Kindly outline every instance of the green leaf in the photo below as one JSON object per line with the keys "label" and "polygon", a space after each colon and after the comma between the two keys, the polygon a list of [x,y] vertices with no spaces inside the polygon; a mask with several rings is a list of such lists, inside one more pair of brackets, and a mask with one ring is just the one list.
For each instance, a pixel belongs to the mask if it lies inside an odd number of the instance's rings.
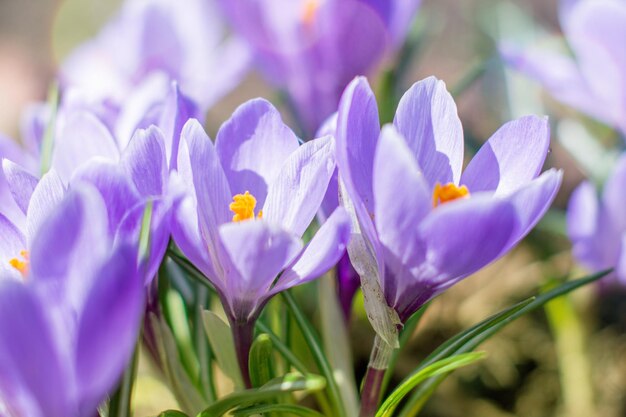
{"label": "green leaf", "polygon": [[180,411],[174,410],[167,410],[160,413],[158,417],[189,417],[188,415]]}
{"label": "green leaf", "polygon": [[466,353],[446,358],[431,364],[413,374],[396,388],[385,401],[381,406],[376,414],[376,417],[390,417],[401,400],[415,387],[428,378],[439,375],[446,374],[458,368],[472,364],[482,359],[486,356],[484,352],[477,352],[475,353]]}
{"label": "green leaf", "polygon": [[311,417],[326,417],[322,414],[309,408],[297,405],[289,404],[268,404],[249,407],[233,412],[233,417],[245,417],[259,414],[263,415],[274,412],[283,413],[290,416]]}
{"label": "green leaf", "polygon": [[138,347],[136,345],[133,355],[132,360],[122,377],[120,384],[116,391],[111,398],[108,408],[108,417],[129,417],[132,415],[131,410],[131,396],[135,380],[137,369],[139,353]]}
{"label": "green leaf", "polygon": [[[580,279],[566,282],[551,290],[537,296],[528,299],[490,317],[470,328],[458,334],[443,344],[424,360],[412,375],[408,377],[405,381],[431,364],[450,356],[466,353],[471,351],[511,322],[524,315],[541,307],[549,301],[553,299],[597,280],[608,274],[613,270],[609,269]],[[448,376],[444,374],[433,377],[420,386],[412,396],[407,404],[399,415],[401,417],[415,416],[420,410],[438,385]]]}
{"label": "green leaf", "polygon": [[151,222],[153,210],[153,201],[149,200],[146,205],[143,213],[141,225],[139,238],[139,242],[138,261],[142,262],[149,258]]}
{"label": "green leaf", "polygon": [[338,417],[346,417],[346,412],[343,405],[340,392],[334,376],[333,370],[328,361],[321,346],[318,338],[313,327],[298,306],[291,294],[287,291],[280,292],[297,323],[303,335],[304,339],[312,353],[317,366],[328,384],[328,393],[329,399]]}
{"label": "green leaf", "polygon": [[203,311],[203,320],[206,334],[217,362],[220,368],[233,382],[236,387],[243,387],[243,381],[237,359],[232,334],[229,325],[214,313],[210,311]]}
{"label": "green leaf", "polygon": [[273,356],[273,345],[270,337],[266,334],[260,334],[254,341],[250,349],[249,372],[253,387],[258,387],[270,381],[273,376]]}
{"label": "green leaf", "polygon": [[219,417],[236,408],[246,406],[260,402],[271,400],[284,393],[299,391],[318,391],[324,389],[326,385],[325,379],[322,376],[314,375],[287,374],[282,377],[274,379],[258,389],[250,389],[233,393],[223,398],[201,412],[197,417]]}

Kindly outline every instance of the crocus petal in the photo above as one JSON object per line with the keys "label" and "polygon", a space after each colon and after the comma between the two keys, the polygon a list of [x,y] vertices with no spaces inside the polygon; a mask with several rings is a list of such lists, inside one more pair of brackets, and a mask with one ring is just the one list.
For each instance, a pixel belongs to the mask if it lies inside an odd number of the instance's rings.
{"label": "crocus petal", "polygon": [[380,242],[384,249],[386,264],[393,270],[385,276],[382,283],[385,294],[394,293],[396,285],[386,277],[396,277],[402,269],[415,267],[424,261],[425,251],[424,243],[420,239],[418,225],[432,209],[432,199],[429,187],[404,139],[391,124],[383,128],[374,160],[374,174],[375,222]]}
{"label": "crocus petal", "polygon": [[67,195],[42,223],[31,242],[30,265],[32,276],[37,278],[38,282],[47,283],[56,288],[60,288],[59,301],[66,302],[78,309],[82,306],[87,291],[92,284],[89,278],[93,275],[94,266],[99,264],[110,246],[107,221],[107,212],[103,201],[96,189],[86,184],[79,184],[71,189]]}
{"label": "crocus petal", "polygon": [[463,133],[461,124],[453,98],[447,90],[444,82],[433,77],[429,77],[414,84],[403,96],[398,106],[394,122],[400,133],[405,137],[410,148],[415,156],[424,175],[432,186],[437,182],[444,184],[451,182],[458,183],[460,178],[463,161]]}
{"label": "crocus petal", "polygon": [[119,152],[115,141],[104,124],[91,114],[83,111],[79,111],[68,116],[63,128],[55,138],[52,160],[52,166],[64,180],[68,181],[76,168],[83,163],[93,157],[98,156],[114,160],[119,159]]}
{"label": "crocus petal", "polygon": [[606,103],[596,95],[581,72],[576,62],[570,57],[536,48],[521,49],[509,44],[502,44],[499,49],[504,60],[513,68],[540,83],[556,99],[597,119],[608,123],[612,122],[610,115],[605,110]]}
{"label": "crocus petal", "polygon": [[0,214],[0,274],[4,277],[11,277],[20,280],[22,277],[19,271],[12,267],[9,263],[10,260],[14,258],[20,259],[21,251],[27,250],[26,239],[22,232],[11,222],[4,215]]}
{"label": "crocus petal", "polygon": [[334,142],[332,137],[328,136],[304,143],[285,162],[274,182],[270,185],[266,202],[263,208],[263,217],[268,221],[276,223],[298,236],[302,235],[314,217],[322,201],[335,167],[334,154]]}
{"label": "crocus petal", "polygon": [[527,235],[543,216],[552,203],[560,187],[562,179],[562,171],[558,171],[554,169],[550,169],[537,178],[518,190],[507,199],[515,206],[518,221],[517,227],[511,236],[511,240],[505,251],[509,250],[513,246],[517,244],[523,237]]}
{"label": "crocus petal", "polygon": [[136,249],[131,246],[121,245],[114,253],[95,273],[94,280],[86,299],[85,308],[80,317],[77,338],[76,377],[82,403],[80,407],[83,413],[94,410],[103,399],[104,395],[111,390],[119,379],[131,356],[137,339],[141,313],[143,309],[143,277],[136,271]]}
{"label": "crocus petal", "polygon": [[375,97],[365,77],[356,77],[346,88],[340,102],[337,120],[337,130],[336,135],[337,145],[337,162],[340,175],[351,198],[362,202],[370,215],[374,213],[374,202],[372,188],[372,173],[375,150],[380,130],[378,111]]}
{"label": "crocus petal", "polygon": [[54,170],[50,170],[49,172],[43,175],[31,196],[27,211],[27,235],[28,245],[30,246],[39,226],[44,222],[50,213],[59,203],[65,195],[66,189],[58,174]]}
{"label": "crocus petal", "polygon": [[29,202],[32,194],[39,180],[39,179],[31,174],[21,166],[9,160],[4,159],[2,163],[3,172],[14,200],[23,213],[26,214]]}
{"label": "crocus petal", "polygon": [[271,285],[281,271],[298,255],[302,248],[302,242],[296,237],[284,230],[263,221],[248,220],[236,223],[229,223],[221,226],[219,232],[229,263],[226,273],[227,296],[233,317],[239,320],[248,321],[256,311],[262,299],[269,291]]}
{"label": "crocus petal", "polygon": [[626,199],[624,190],[626,186],[626,155],[623,155],[618,161],[611,175],[605,183],[602,195],[602,203],[605,210],[610,218],[609,222],[613,224],[615,229],[625,231],[626,229]]}
{"label": "crocus petal", "polygon": [[293,264],[284,271],[277,283],[272,289],[271,294],[275,294],[297,285],[307,282],[320,276],[331,268],[337,263],[344,253],[351,234],[350,220],[347,214],[343,208],[338,207],[317,232],[311,241]]}
{"label": "crocus petal", "polygon": [[182,129],[187,120],[200,117],[200,113],[194,103],[181,92],[177,82],[173,81],[171,86],[170,91],[165,101],[159,122],[159,126],[163,131],[165,139],[165,148],[167,160],[171,169],[176,169],[177,165],[178,151]]}
{"label": "crocus petal", "polygon": [[267,188],[275,179],[288,156],[298,148],[298,140],[294,133],[283,122],[279,113],[273,105],[264,99],[254,99],[243,104],[235,111],[230,119],[223,124],[218,133],[215,146],[233,193],[242,194],[247,191],[254,195],[259,206],[263,206],[267,193]]}
{"label": "crocus petal", "polygon": [[475,196],[467,200],[448,203],[439,207],[420,224],[420,231],[427,246],[427,259],[426,273],[432,274],[428,280],[432,286],[445,289],[464,277],[482,268],[497,258],[509,242],[512,232],[517,226],[517,218],[514,205],[505,200],[498,200],[489,195]]}
{"label": "crocus petal", "polygon": [[591,182],[587,181],[583,181],[574,191],[571,196],[568,204],[567,215],[567,229],[569,237],[575,242],[578,240],[587,238],[593,235],[596,231],[597,219],[599,212],[599,207],[598,198],[595,188]]}
{"label": "crocus petal", "polygon": [[126,213],[140,201],[140,197],[127,174],[118,164],[110,161],[97,158],[77,169],[72,179],[71,185],[74,186],[79,183],[84,182],[91,184],[99,191],[106,205],[108,216],[108,220],[109,232],[111,236],[115,233]]}
{"label": "crocus petal", "polygon": [[206,243],[213,250],[209,250],[214,264],[219,264],[216,251],[219,246],[217,231],[219,225],[231,221],[233,215],[229,210],[229,205],[232,200],[232,196],[227,179],[213,144],[197,120],[192,119],[185,124],[181,137],[185,138],[189,151],[190,163],[197,202],[197,210],[198,222],[201,234]]}
{"label": "crocus petal", "polygon": [[[0,279],[0,391],[3,384],[9,383],[13,390],[21,388],[29,393],[39,409],[35,416],[63,417],[73,415],[68,396],[72,383],[66,366],[51,333],[51,324],[47,317],[49,311],[44,311],[44,305],[36,296],[31,288],[21,283]],[[14,398],[5,398],[10,402]]]}
{"label": "crocus petal", "polygon": [[160,129],[154,126],[152,126],[145,130],[137,130],[133,136],[122,156],[122,165],[142,196],[157,196],[163,194],[164,187],[168,170],[165,154],[165,139]]}
{"label": "crocus petal", "polygon": [[487,191],[494,191],[497,196],[511,193],[537,176],[541,170],[548,152],[550,137],[548,121],[546,117],[527,116],[507,123],[495,132],[474,157],[467,167],[462,176],[461,183],[467,185],[470,192]]}

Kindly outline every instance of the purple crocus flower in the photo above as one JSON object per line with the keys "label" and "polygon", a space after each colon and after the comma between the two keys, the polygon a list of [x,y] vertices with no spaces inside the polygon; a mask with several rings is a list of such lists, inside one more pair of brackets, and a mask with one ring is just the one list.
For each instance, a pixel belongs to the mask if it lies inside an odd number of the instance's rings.
{"label": "purple crocus flower", "polygon": [[356,75],[370,72],[380,63],[386,52],[395,49],[402,41],[421,0],[222,0],[222,4],[235,30],[247,40],[255,52],[257,64],[271,83],[285,89],[291,97],[303,127],[311,135],[327,117],[336,110],[340,95],[347,83]]}
{"label": "purple crocus flower", "polygon": [[[404,322],[420,307],[446,289],[503,255],[525,236],[547,210],[561,184],[561,173],[552,169],[537,177],[542,167],[549,147],[549,127],[546,119],[530,116],[504,124],[483,146],[463,172],[463,135],[455,104],[443,82],[432,77],[416,83],[405,93],[399,104],[393,124],[380,129],[376,100],[365,78],[356,78],[347,88],[342,97],[337,120],[337,161],[340,177],[340,196],[348,211],[352,213],[355,238],[348,249],[353,264],[361,276],[362,286],[374,327],[385,342],[395,347],[396,326]],[[378,308],[378,313],[372,314],[371,308]]]}
{"label": "purple crocus flower", "polygon": [[333,139],[329,136],[313,140],[301,146],[293,132],[283,123],[277,110],[268,101],[257,99],[244,103],[220,129],[214,145],[196,120],[190,120],[183,129],[179,161],[179,173],[189,188],[189,197],[181,203],[173,235],[176,243],[183,252],[209,279],[219,294],[232,327],[242,371],[248,385],[248,353],[254,323],[267,301],[279,292],[316,278],[333,266],[344,252],[349,235],[349,221],[343,209],[335,210],[307,246],[303,247],[302,236],[317,212],[335,167]]}
{"label": "purple crocus flower", "polygon": [[583,265],[593,271],[598,271],[610,268],[615,268],[610,278],[604,279],[600,282],[607,282],[616,281],[622,284],[626,283],[626,218],[624,214],[624,206],[623,191],[626,184],[626,156],[622,156],[619,160],[599,197],[595,186],[589,181],[582,182],[575,190],[570,199],[567,214],[567,226],[568,234],[573,245],[573,255]]}
{"label": "purple crocus flower", "polygon": [[81,95],[91,100],[115,107],[126,101],[130,92],[138,88],[148,90],[156,78],[178,81],[183,92],[205,111],[212,104],[237,85],[247,68],[249,60],[249,54],[244,44],[235,38],[224,39],[225,30],[213,0],[187,0],[182,4],[175,0],[126,0],[118,14],[105,26],[97,37],[79,47],[63,64],[60,71],[62,87],[79,87]]}
{"label": "purple crocus flower", "polygon": [[91,417],[96,414],[98,406],[114,388],[131,356],[137,336],[143,304],[143,280],[136,266],[137,250],[125,244],[113,245],[107,234],[107,218],[103,201],[94,189],[84,186],[71,190],[40,227],[34,240],[24,283],[7,278],[4,270],[0,272],[0,414],[16,417]]}
{"label": "purple crocus flower", "polygon": [[523,50],[508,43],[501,47],[502,55],[509,65],[541,83],[555,99],[626,133],[626,49],[623,44],[626,37],[626,3],[622,0],[560,0],[560,17],[562,30],[575,57],[556,53],[533,47]]}

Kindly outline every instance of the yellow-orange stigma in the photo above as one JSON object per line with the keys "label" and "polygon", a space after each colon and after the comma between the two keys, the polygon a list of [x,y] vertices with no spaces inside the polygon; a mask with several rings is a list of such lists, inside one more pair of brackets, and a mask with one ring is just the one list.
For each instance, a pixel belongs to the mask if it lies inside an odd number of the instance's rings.
{"label": "yellow-orange stigma", "polygon": [[26,277],[27,273],[28,273],[29,255],[28,251],[22,250],[19,254],[22,259],[15,258],[9,259],[9,264],[14,268],[20,272],[23,277]]}
{"label": "yellow-orange stigma", "polygon": [[468,188],[464,185],[460,186],[455,185],[454,183],[450,183],[443,185],[436,183],[433,193],[433,207],[436,207],[442,204],[462,198],[468,198],[470,195]]}
{"label": "yellow-orange stigma", "polygon": [[[233,202],[229,206],[229,208],[234,214],[232,221],[237,222],[241,221],[255,218],[254,211],[256,204],[256,198],[247,191],[243,194],[238,194],[233,197]],[[257,218],[260,219],[262,218],[262,211],[259,211]]]}
{"label": "yellow-orange stigma", "polygon": [[315,21],[320,4],[319,0],[307,0],[304,5],[301,17],[302,22],[307,26],[311,26]]}

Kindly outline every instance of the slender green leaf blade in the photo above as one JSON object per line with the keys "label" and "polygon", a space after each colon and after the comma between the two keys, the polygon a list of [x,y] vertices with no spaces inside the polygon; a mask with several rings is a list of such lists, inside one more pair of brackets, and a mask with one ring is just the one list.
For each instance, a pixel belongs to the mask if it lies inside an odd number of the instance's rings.
{"label": "slender green leaf blade", "polygon": [[188,415],[180,411],[174,410],[165,410],[167,411],[163,411],[158,417],[189,417]]}
{"label": "slender green leaf blade", "polygon": [[266,334],[260,334],[254,341],[251,347],[250,351],[249,372],[253,387],[258,387],[263,385],[271,380],[273,375],[273,356],[273,345],[270,337]]}
{"label": "slender green leaf blade", "polygon": [[217,362],[220,368],[233,382],[236,387],[243,387],[243,382],[235,351],[234,344],[230,328],[225,322],[214,313],[210,311],[203,311],[203,318],[206,334]]}
{"label": "slender green leaf blade", "polygon": [[269,404],[263,405],[249,407],[233,412],[233,417],[246,417],[259,414],[260,415],[265,415],[273,412],[284,413],[289,416],[312,417],[326,417],[322,414],[309,408],[298,405],[288,404]]}

